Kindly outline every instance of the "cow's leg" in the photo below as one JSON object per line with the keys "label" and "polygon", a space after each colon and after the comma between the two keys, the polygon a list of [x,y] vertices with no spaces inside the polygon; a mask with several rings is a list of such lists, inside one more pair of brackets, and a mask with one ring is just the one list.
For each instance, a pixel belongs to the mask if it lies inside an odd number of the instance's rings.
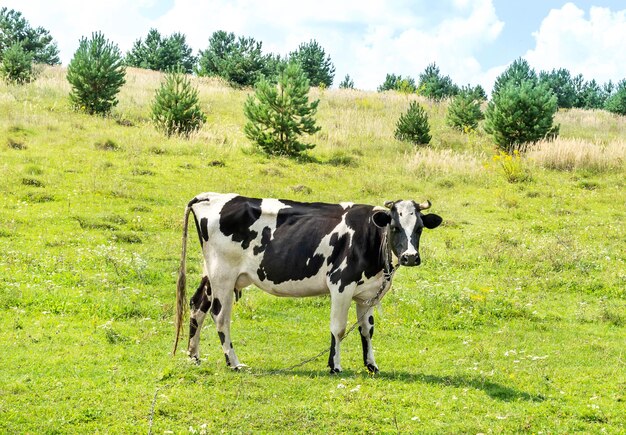
{"label": "cow's leg", "polygon": [[361,338],[363,353],[363,358],[364,364],[368,371],[372,373],[378,373],[379,370],[375,362],[372,344],[372,339],[374,331],[374,326],[373,307],[361,303],[357,303],[357,317],[359,321],[359,330]]}
{"label": "cow's leg", "polygon": [[341,293],[331,291],[331,317],[330,321],[331,339],[330,351],[328,365],[331,373],[338,373],[342,371],[340,363],[340,342],[344,335],[346,330],[348,313],[351,301],[351,297],[346,293],[351,293],[345,291]]}
{"label": "cow's leg", "polygon": [[235,293],[233,290],[235,285],[229,285],[218,289],[214,284],[213,293],[213,298],[210,310],[216,325],[218,335],[220,340],[227,364],[230,368],[237,369],[246,366],[240,363],[236,355],[232,344],[230,332],[231,315]]}
{"label": "cow's leg", "polygon": [[211,287],[207,276],[204,276],[198,288],[190,301],[190,316],[189,335],[188,352],[189,356],[197,361],[199,360],[199,343],[202,325],[210,306]]}

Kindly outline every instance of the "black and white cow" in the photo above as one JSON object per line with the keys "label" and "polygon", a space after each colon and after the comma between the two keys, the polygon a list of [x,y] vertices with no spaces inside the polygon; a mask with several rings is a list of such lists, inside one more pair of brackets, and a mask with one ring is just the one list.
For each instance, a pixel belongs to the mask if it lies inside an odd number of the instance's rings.
{"label": "black and white cow", "polygon": [[355,300],[363,349],[364,364],[370,372],[378,372],[371,344],[374,323],[373,307],[390,287],[394,261],[406,266],[420,265],[419,244],[422,228],[435,228],[443,221],[439,215],[420,213],[431,206],[429,201],[422,204],[403,200],[385,203],[386,208],[348,203],[335,204],[294,202],[289,200],[248,198],[234,194],[202,193],[190,201],[184,214],[183,247],[177,289],[176,351],[183,317],[186,281],[186,248],[189,214],[193,214],[204,258],[203,275],[200,285],[191,299],[190,325],[188,351],[191,358],[198,359],[201,327],[208,311],[214,319],[228,366],[235,369],[243,366],[235,354],[230,335],[231,312],[234,298],[240,298],[242,289],[252,284],[269,293],[278,296],[302,297],[329,294],[331,299],[330,316],[331,344],[328,365],[332,373],[340,371],[340,342],[346,330],[348,312],[351,301]]}

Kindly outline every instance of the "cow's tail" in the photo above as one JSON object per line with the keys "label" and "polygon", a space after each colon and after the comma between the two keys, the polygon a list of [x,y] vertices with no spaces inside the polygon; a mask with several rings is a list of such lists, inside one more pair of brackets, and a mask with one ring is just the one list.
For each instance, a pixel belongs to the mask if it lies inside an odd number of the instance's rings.
{"label": "cow's tail", "polygon": [[173,351],[173,355],[175,355],[181,331],[186,303],[186,257],[188,229],[189,215],[191,211],[191,207],[187,206],[184,216],[181,259],[180,264],[177,282],[176,299],[176,317],[175,321],[176,333]]}

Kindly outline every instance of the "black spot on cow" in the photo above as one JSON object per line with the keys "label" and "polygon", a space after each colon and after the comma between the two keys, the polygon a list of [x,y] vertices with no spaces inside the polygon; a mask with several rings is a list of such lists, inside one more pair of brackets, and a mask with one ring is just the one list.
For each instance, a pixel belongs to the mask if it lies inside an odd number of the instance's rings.
{"label": "black spot on cow", "polygon": [[222,308],[222,306],[220,301],[218,298],[214,298],[211,307],[211,311],[214,316],[217,316],[220,312]]}
{"label": "black spot on cow", "polygon": [[349,253],[345,274],[352,281],[358,281],[362,274],[368,279],[374,277],[384,268],[383,253],[381,247],[384,229],[377,226],[372,222],[370,218],[374,213],[373,206],[361,205],[352,207],[348,211],[345,220],[347,226],[354,231],[352,238],[352,248]]}
{"label": "black spot on cow", "polygon": [[257,237],[258,233],[249,228],[261,217],[261,199],[249,198],[240,196],[236,196],[226,203],[222,208],[220,212],[220,231],[226,236],[230,236],[234,242],[240,242],[243,249],[247,249],[252,241]]}
{"label": "black spot on cow", "polygon": [[[202,246],[203,240],[208,241],[208,234],[207,227],[206,223],[207,223],[205,218],[201,219],[204,221],[204,231],[202,231],[201,227],[193,210],[192,209],[192,213],[196,227],[197,233],[200,241],[200,245]],[[202,199],[195,197],[188,203],[187,207],[190,208],[195,204],[201,202],[207,202],[211,201],[207,198]]]}
{"label": "black spot on cow", "polygon": [[193,215],[194,220],[200,245],[202,248],[203,242],[203,240],[201,231],[199,223],[195,214],[195,213],[192,212],[191,214]]}
{"label": "black spot on cow", "polygon": [[271,228],[266,226],[262,231],[260,245],[254,247],[253,251],[254,255],[258,255],[263,252],[264,252],[271,239]]}
{"label": "black spot on cow", "polygon": [[[267,245],[257,273],[261,280],[269,280],[277,284],[288,281],[299,281],[313,276],[320,270],[325,260],[324,255],[315,253],[323,238],[332,232],[341,221],[344,209],[339,205],[315,203],[306,204],[290,201],[280,200],[289,207],[280,210],[277,215],[276,228],[272,239]],[[299,243],[294,243],[295,239]]]}
{"label": "black spot on cow", "polygon": [[329,276],[330,280],[333,284],[337,284],[341,281],[338,291],[341,293],[345,288],[347,282],[342,279],[342,271],[339,267],[348,255],[350,238],[348,233],[339,236],[335,232],[331,237],[329,243],[333,250],[327,260],[328,264],[333,264],[333,269]]}
{"label": "black spot on cow", "polygon": [[204,276],[199,286],[190,301],[190,310],[200,310],[205,313],[209,310],[210,305],[210,301],[209,297],[211,294],[211,289],[208,277]]}
{"label": "black spot on cow", "polygon": [[190,326],[189,335],[190,339],[196,335],[196,332],[198,328],[198,324],[196,319],[192,317],[191,319],[190,317]]}
{"label": "black spot on cow", "polygon": [[223,346],[225,342],[225,334],[223,332],[219,331],[218,330],[218,334],[220,341],[220,342]]}
{"label": "black spot on cow", "polygon": [[334,362],[336,342],[334,335],[331,332],[331,341],[329,358],[328,362],[328,366],[330,369],[331,374],[337,373],[340,371],[339,370],[335,368]]}
{"label": "black spot on cow", "polygon": [[257,270],[257,274],[260,280],[260,281],[264,281],[266,279],[266,275],[264,270],[262,266]]}
{"label": "black spot on cow", "polygon": [[204,241],[208,241],[209,237],[207,223],[208,223],[208,219],[206,217],[202,217],[200,221],[200,230]]}
{"label": "black spot on cow", "polygon": [[[347,233],[339,237],[332,236],[330,242],[334,249],[328,261],[334,266],[329,279],[335,284],[339,284],[339,292],[343,291],[348,284],[363,282],[361,277],[371,278],[380,272],[383,267],[382,254],[380,247],[383,230],[372,223],[370,217],[373,213],[373,207],[364,205],[357,205],[349,208],[346,212],[345,220],[347,227],[353,231],[351,239]],[[338,269],[342,263],[346,265],[343,269]]]}
{"label": "black spot on cow", "polygon": [[225,356],[225,360],[228,367],[230,367],[231,366],[230,361],[228,354],[224,354]]}
{"label": "black spot on cow", "polygon": [[368,319],[368,321],[370,325],[374,325],[374,318],[371,314]]}
{"label": "black spot on cow", "polygon": [[373,338],[374,331],[374,327],[372,326],[369,331],[369,335],[370,339]]}
{"label": "black spot on cow", "polygon": [[369,342],[367,338],[363,334],[362,328],[363,327],[359,326],[359,330],[361,339],[363,355],[363,360],[365,365],[367,365],[367,357],[369,350]]}

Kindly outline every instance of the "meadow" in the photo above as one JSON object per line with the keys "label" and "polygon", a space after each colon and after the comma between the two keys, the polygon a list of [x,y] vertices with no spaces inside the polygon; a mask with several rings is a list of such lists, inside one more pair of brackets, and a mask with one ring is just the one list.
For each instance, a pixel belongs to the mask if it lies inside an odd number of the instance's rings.
{"label": "meadow", "polygon": [[[217,80],[194,78],[208,123],[189,139],[163,137],[149,123],[150,103],[163,75],[129,68],[118,106],[109,118],[95,117],[71,111],[64,68],[47,66],[35,82],[19,87],[0,83],[0,433],[64,434],[73,433],[626,433],[626,119],[600,111],[568,110],[557,113],[561,134],[556,141],[537,144],[523,156],[501,154],[483,132],[460,133],[445,125],[446,103],[431,103],[416,96],[348,90],[311,89],[311,97],[320,99],[318,122],[323,129],[309,140],[317,145],[306,159],[268,158],[257,151],[243,135],[243,103],[251,90],[236,90]],[[244,195],[314,201],[379,204],[398,199],[432,200],[432,211],[444,217],[442,226],[421,236],[421,267],[400,269],[376,316],[374,347],[381,374],[371,375],[363,368],[359,334],[348,335],[342,346],[343,374],[328,375],[326,355],[293,369],[287,369],[329,347],[329,298],[280,299],[249,287],[233,310],[233,339],[240,359],[250,367],[238,373],[227,369],[212,322],[204,322],[200,365],[191,364],[182,350],[173,357],[175,287],[184,207],[195,194],[206,191],[236,192]],[[396,120],[416,98],[430,114],[432,145],[419,148],[392,138]],[[192,233],[187,264],[191,288],[200,280],[200,253]],[[356,320],[353,306],[348,324]]]}

